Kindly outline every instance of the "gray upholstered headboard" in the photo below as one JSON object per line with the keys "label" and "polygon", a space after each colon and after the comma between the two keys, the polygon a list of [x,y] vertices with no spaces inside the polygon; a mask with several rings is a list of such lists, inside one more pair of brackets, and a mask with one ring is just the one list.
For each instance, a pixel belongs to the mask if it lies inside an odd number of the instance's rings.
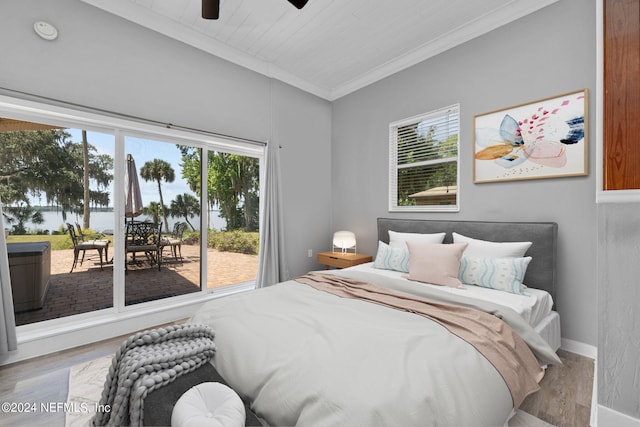
{"label": "gray upholstered headboard", "polygon": [[553,222],[504,222],[470,221],[423,220],[384,218],[378,218],[378,239],[388,244],[389,240],[388,231],[426,233],[447,232],[444,243],[452,243],[452,231],[472,238],[497,242],[531,241],[532,245],[525,255],[532,257],[525,276],[524,282],[527,286],[545,290],[550,293],[555,301],[556,295],[556,282],[557,224]]}

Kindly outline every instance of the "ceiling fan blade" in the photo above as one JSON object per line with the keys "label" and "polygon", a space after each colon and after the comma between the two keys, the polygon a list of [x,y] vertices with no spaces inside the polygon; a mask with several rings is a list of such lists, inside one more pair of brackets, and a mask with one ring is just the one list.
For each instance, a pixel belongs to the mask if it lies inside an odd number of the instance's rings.
{"label": "ceiling fan blade", "polygon": [[219,0],[202,0],[202,18],[207,19],[219,19]]}
{"label": "ceiling fan blade", "polygon": [[[202,18],[207,19],[214,19],[214,20],[219,18],[220,2],[219,0],[202,0]],[[298,9],[301,9],[307,4],[308,0],[287,0]]]}
{"label": "ceiling fan blade", "polygon": [[302,9],[306,4],[309,1],[307,0],[287,0],[298,9]]}

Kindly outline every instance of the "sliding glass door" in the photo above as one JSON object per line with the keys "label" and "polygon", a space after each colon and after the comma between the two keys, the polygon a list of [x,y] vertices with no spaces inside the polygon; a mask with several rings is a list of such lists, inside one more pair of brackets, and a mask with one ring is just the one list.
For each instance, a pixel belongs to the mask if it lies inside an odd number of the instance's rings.
{"label": "sliding glass door", "polygon": [[96,127],[94,122],[84,130],[83,119],[60,123],[41,112],[37,122],[0,118],[0,197],[3,204],[17,326],[81,315],[99,311],[137,310],[173,298],[189,299],[230,287],[248,289],[254,287],[258,264],[260,166],[264,147],[242,142],[218,140],[192,134],[149,128],[132,130],[113,126]]}
{"label": "sliding glass door", "polygon": [[212,289],[255,282],[258,265],[259,231],[259,158],[226,152],[210,150],[207,154],[207,163],[206,167],[208,211],[207,221],[208,227],[208,251],[207,288]]}
{"label": "sliding glass door", "polygon": [[[192,170],[182,159],[182,151],[188,147],[163,141],[126,136],[124,149],[125,155],[125,207],[124,217],[119,219],[125,230],[125,304],[129,305],[201,291],[201,287],[200,198],[194,190],[199,187],[201,173],[197,171],[190,177]],[[192,180],[194,185],[188,183],[185,176]],[[194,148],[196,156],[200,149]]]}
{"label": "sliding glass door", "polygon": [[185,145],[179,146],[181,175],[186,185],[195,197],[188,194],[183,195],[185,206],[195,202],[196,196],[201,203],[200,213],[205,211],[205,215],[198,215],[188,222],[186,229],[190,230],[191,242],[202,241],[201,248],[207,265],[203,268],[203,288],[211,291],[228,286],[255,283],[258,263],[259,221],[259,158],[231,152],[216,150],[207,147],[201,148]]}
{"label": "sliding glass door", "polygon": [[112,134],[65,127],[54,123],[37,123],[0,118],[0,195],[4,209],[4,230],[7,240],[16,325],[22,325],[105,309],[113,306],[113,271],[110,263],[113,256],[114,212],[113,208],[114,192],[114,138]]}

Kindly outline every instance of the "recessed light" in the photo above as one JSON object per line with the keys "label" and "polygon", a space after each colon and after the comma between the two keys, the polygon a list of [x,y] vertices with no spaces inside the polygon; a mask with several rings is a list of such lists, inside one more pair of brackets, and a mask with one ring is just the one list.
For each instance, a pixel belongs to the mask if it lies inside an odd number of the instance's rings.
{"label": "recessed light", "polygon": [[46,22],[42,21],[38,21],[34,23],[34,29],[36,33],[42,38],[46,40],[54,40],[58,37],[58,32],[56,28],[52,25]]}

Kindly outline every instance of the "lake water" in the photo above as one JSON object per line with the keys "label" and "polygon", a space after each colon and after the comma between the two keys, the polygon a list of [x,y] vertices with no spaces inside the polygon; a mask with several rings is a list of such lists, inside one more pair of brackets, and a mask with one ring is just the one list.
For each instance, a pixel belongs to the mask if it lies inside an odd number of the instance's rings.
{"label": "lake water", "polygon": [[[42,214],[45,222],[37,225],[30,223],[25,224],[27,229],[33,229],[54,231],[62,227],[66,230],[66,222],[70,223],[74,225],[77,223],[82,225],[82,215],[67,214],[67,219],[64,221],[60,212],[50,211],[43,211]],[[90,215],[90,227],[93,231],[100,232],[110,231],[114,229],[114,214],[112,211],[108,212],[102,211],[92,211]],[[210,211],[211,227],[220,230],[226,228],[226,221],[219,217],[219,210]],[[189,218],[189,222],[197,229],[199,228],[200,218],[197,216],[193,218]],[[176,218],[168,217],[170,227],[169,231],[173,228],[173,224],[178,221],[184,221],[184,218]],[[142,215],[136,218],[143,221],[146,217]],[[11,228],[11,226],[5,222],[5,228]]]}

